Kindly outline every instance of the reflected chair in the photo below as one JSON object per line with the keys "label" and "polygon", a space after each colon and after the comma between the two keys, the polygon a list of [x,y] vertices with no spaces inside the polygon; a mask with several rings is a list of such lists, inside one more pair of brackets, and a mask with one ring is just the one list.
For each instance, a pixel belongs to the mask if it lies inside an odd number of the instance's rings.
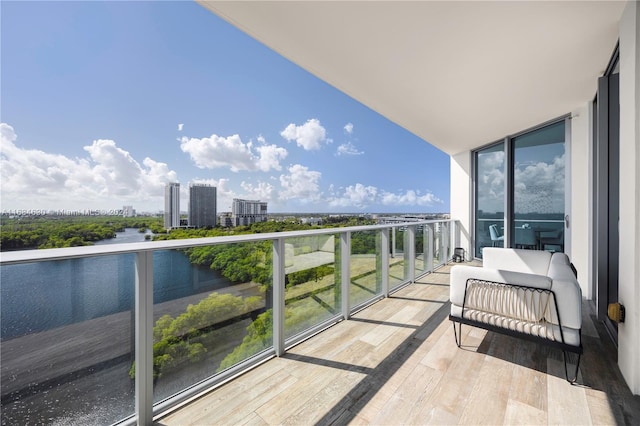
{"label": "reflected chair", "polygon": [[[564,230],[559,230],[557,233],[551,236],[544,236],[540,238],[539,242],[542,249],[546,250],[555,252],[555,251],[564,252]],[[547,246],[551,249],[548,250]],[[557,247],[560,250],[556,250]]]}
{"label": "reflected chair", "polygon": [[496,224],[493,224],[489,226],[489,231],[493,247],[502,247],[504,244],[504,235],[500,235]]}
{"label": "reflected chair", "polygon": [[538,243],[535,233],[534,229],[530,228],[515,228],[515,242],[516,248],[533,249],[537,249]]}

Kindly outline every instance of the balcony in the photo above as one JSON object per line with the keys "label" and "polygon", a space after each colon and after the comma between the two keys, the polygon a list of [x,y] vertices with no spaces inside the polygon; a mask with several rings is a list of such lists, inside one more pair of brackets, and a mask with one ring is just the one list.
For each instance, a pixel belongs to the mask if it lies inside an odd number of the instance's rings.
{"label": "balcony", "polygon": [[0,257],[2,286],[2,423],[151,424],[151,419],[190,398],[230,380],[262,362],[288,353],[289,349],[407,285],[419,277],[446,263],[458,239],[455,221],[427,221],[421,222],[241,236],[1,253]]}
{"label": "balcony", "polygon": [[[616,365],[616,351],[585,300],[583,337],[585,350],[577,386],[565,382],[561,352],[523,341],[464,326],[463,349],[457,349],[448,316],[448,260],[458,237],[454,221],[327,229],[315,231],[8,253],[2,254],[2,423],[143,424],[182,425],[186,424],[303,423],[327,424],[518,423],[637,424],[640,420],[640,397],[631,395]],[[271,293],[252,282],[220,285],[221,279],[187,262],[189,295],[179,283],[185,267],[178,259],[201,248],[248,247],[258,264],[266,267],[275,284]],[[183,334],[162,340],[170,326],[161,328],[164,314],[183,321]],[[196,325],[185,326],[185,312],[201,312],[209,310],[209,316]],[[10,294],[17,285],[30,288],[21,302]],[[264,324],[259,345],[248,337]],[[375,253],[365,254],[364,241],[376,247]],[[158,346],[160,342],[175,344],[172,351]],[[213,304],[212,287],[222,303]],[[51,289],[61,281],[71,284]],[[18,311],[19,323],[10,320]]]}
{"label": "balcony", "polygon": [[640,396],[632,396],[616,365],[616,351],[601,324],[596,321],[587,301],[583,304],[583,341],[585,349],[577,385],[570,385],[565,379],[561,352],[526,341],[469,327],[463,327],[463,349],[457,348],[449,319],[448,288],[450,265],[446,265],[337,325],[289,350],[284,356],[271,360],[231,382],[190,402],[168,415],[157,420],[157,425],[248,424],[528,424],[636,424],[640,421]]}

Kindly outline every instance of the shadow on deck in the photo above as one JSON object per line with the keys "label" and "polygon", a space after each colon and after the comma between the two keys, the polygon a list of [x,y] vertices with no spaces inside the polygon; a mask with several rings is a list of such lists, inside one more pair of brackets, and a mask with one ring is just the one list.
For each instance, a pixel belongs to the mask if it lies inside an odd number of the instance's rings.
{"label": "shadow on deck", "polygon": [[463,325],[463,348],[458,349],[454,341],[452,324],[447,319],[449,311],[448,273],[449,265],[411,285],[293,348],[283,357],[275,358],[159,419],[157,425],[250,424],[451,424],[640,424],[640,396],[632,396],[617,367],[617,353],[605,330],[595,319],[586,300],[583,304],[583,339],[584,351],[578,382],[573,386],[565,381],[562,354],[559,350]]}

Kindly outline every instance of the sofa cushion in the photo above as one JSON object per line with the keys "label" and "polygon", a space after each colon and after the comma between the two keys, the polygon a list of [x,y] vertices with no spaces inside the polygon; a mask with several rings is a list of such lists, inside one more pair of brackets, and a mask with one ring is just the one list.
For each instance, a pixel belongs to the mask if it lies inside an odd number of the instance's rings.
{"label": "sofa cushion", "polygon": [[542,275],[547,275],[550,262],[552,257],[550,252],[543,251],[518,249],[485,247],[483,250],[483,268],[505,270]]}
{"label": "sofa cushion", "polygon": [[553,253],[551,257],[550,264],[561,264],[570,265],[570,261],[568,257],[565,253],[555,252],[557,253]]}

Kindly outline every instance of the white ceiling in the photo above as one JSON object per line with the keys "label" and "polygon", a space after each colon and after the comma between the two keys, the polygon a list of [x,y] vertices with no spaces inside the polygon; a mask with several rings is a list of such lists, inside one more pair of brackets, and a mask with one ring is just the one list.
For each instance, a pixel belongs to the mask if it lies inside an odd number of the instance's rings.
{"label": "white ceiling", "polygon": [[388,1],[221,1],[197,0],[202,5],[298,65],[447,153],[452,154],[477,147],[567,113],[594,97],[597,79],[603,72],[614,49],[618,34],[618,24],[625,2],[611,1],[600,2],[586,1],[551,2],[539,1],[412,1],[408,2]]}

